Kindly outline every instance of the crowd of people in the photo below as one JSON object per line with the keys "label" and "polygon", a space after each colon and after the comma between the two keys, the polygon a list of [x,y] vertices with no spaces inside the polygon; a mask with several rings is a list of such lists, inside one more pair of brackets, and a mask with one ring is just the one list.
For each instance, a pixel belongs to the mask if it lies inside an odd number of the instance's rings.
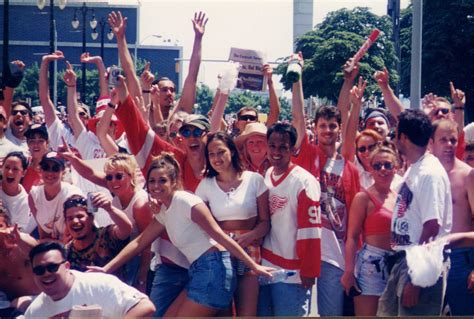
{"label": "crowd of people", "polygon": [[[138,77],[125,38],[126,18],[119,12],[112,12],[107,19],[116,38],[123,75],[117,76],[114,87],[109,87],[108,70],[99,56],[82,53],[81,62],[95,65],[99,72],[99,97],[93,116],[89,106],[77,101],[75,69],[66,61],[64,80],[67,90],[67,117],[59,116],[49,95],[48,64],[66,58],[60,50],[42,57],[39,78],[39,95],[44,115],[35,119],[30,104],[14,100],[15,85],[4,87],[0,110],[0,158],[1,162],[0,215],[0,308],[0,316],[50,317],[90,315],[112,317],[306,316],[317,313],[322,316],[359,316],[474,315],[474,124],[464,125],[465,95],[450,82],[451,100],[430,93],[423,98],[421,110],[405,109],[391,88],[387,68],[373,75],[382,92],[384,105],[377,108],[364,108],[365,79],[358,77],[358,64],[351,70],[344,68],[344,81],[336,104],[318,107],[314,120],[305,115],[302,80],[292,84],[292,122],[279,117],[280,106],[272,79],[272,68],[267,64],[262,67],[269,89],[270,111],[266,124],[258,122],[259,114],[253,106],[242,105],[234,123],[225,123],[223,116],[230,89],[218,86],[209,115],[193,114],[203,37],[208,19],[201,11],[193,17],[194,43],[188,72],[179,100],[175,101],[176,86],[168,77],[155,78],[148,64]],[[414,247],[429,248],[442,241],[445,246],[442,255],[437,255],[439,268],[433,283],[420,286],[407,259]],[[21,71],[26,66],[20,61],[12,61]],[[311,304],[313,292],[317,292],[317,305]],[[303,56],[299,52],[298,63],[304,68]]]}

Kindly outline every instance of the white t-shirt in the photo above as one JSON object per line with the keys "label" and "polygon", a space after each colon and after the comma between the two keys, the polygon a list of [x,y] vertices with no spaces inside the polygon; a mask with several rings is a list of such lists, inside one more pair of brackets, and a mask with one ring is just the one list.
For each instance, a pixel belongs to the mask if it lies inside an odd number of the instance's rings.
{"label": "white t-shirt", "polygon": [[269,189],[265,185],[264,178],[258,173],[247,171],[242,172],[242,180],[239,186],[230,192],[224,192],[217,183],[216,177],[202,179],[195,193],[205,202],[209,203],[210,209],[217,221],[232,220],[245,220],[257,216],[258,212],[257,205],[257,198]]}
{"label": "white t-shirt", "polygon": [[17,224],[20,231],[27,233],[31,233],[36,227],[36,222],[31,213],[28,203],[28,195],[22,185],[19,185],[21,190],[19,194],[15,196],[10,196],[5,193],[0,186],[0,199],[2,200],[3,204],[8,210],[10,215],[11,223],[13,225]]}
{"label": "white t-shirt", "polygon": [[403,250],[410,246],[418,244],[423,229],[423,225],[426,221],[433,220],[437,220],[440,227],[438,237],[448,234],[451,230],[452,224],[452,198],[449,178],[445,170],[437,158],[430,153],[426,153],[424,156],[410,166],[403,177],[403,182],[398,193],[396,203],[392,217],[391,229],[392,233],[391,244],[393,249],[398,250]]}
{"label": "white t-shirt", "polygon": [[37,224],[45,233],[52,234],[55,239],[61,238],[61,236],[64,232],[65,228],[65,224],[63,204],[71,196],[76,194],[84,196],[83,195],[82,191],[77,187],[61,181],[61,188],[59,193],[51,200],[46,200],[44,189],[44,185],[33,186],[30,193],[37,211],[35,216]]}
{"label": "white t-shirt", "polygon": [[1,138],[0,139],[0,167],[4,166],[3,165],[3,161],[7,154],[14,151],[22,151],[20,152],[24,151],[18,147],[5,137]]}
{"label": "white t-shirt", "polygon": [[84,160],[102,158],[108,157],[100,144],[99,140],[96,135],[92,132],[84,129],[80,134],[76,140],[75,145]]}
{"label": "white t-shirt", "polygon": [[75,305],[98,305],[102,307],[102,318],[123,318],[131,308],[141,300],[148,297],[132,287],[125,284],[116,277],[112,275],[100,273],[82,273],[74,270],[70,270],[75,277],[74,283],[66,296],[60,300],[56,301],[52,300],[47,294],[41,293],[30,305],[25,313],[25,318],[37,318],[68,317],[69,313]]}
{"label": "white t-shirt", "polygon": [[47,126],[49,142],[50,147],[54,150],[57,150],[59,146],[63,145],[62,137],[64,137],[68,144],[74,146],[75,142],[73,133],[64,124],[57,116],[55,119],[51,125],[52,126]]}
{"label": "white t-shirt", "polygon": [[29,154],[29,149],[26,140],[26,138],[22,140],[14,136],[11,130],[10,126],[9,125],[7,129],[5,132],[5,137],[21,151],[24,153],[27,158],[29,157],[30,153]]}
{"label": "white t-shirt", "polygon": [[167,209],[163,204],[159,213],[155,215],[156,220],[165,226],[172,243],[183,253],[191,264],[205,252],[217,243],[197,224],[191,218],[191,211],[194,206],[204,202],[197,196],[185,191],[176,191],[174,195],[171,204]]}

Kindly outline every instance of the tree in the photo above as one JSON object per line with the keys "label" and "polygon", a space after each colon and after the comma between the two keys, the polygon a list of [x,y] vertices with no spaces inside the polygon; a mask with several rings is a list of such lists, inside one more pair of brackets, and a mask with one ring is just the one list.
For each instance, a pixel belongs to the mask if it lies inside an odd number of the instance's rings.
{"label": "tree", "polygon": [[[474,121],[474,110],[469,107],[471,99],[474,99],[474,53],[474,21],[470,19],[468,15],[474,13],[474,1],[442,0],[423,0],[422,59],[422,96],[427,93],[433,92],[439,96],[450,96],[449,81],[453,81],[455,86],[466,92],[467,102],[466,117]],[[411,6],[402,12],[400,24],[401,28],[402,66],[401,90],[404,95],[409,96],[410,84],[412,8]]]}
{"label": "tree", "polygon": [[[394,47],[391,41],[391,21],[388,16],[380,17],[372,13],[366,8],[357,7],[352,10],[343,9],[329,13],[321,24],[316,25],[314,29],[298,38],[296,42],[296,51],[301,51],[305,60],[305,64],[303,72],[304,94],[306,98],[311,95],[327,98],[335,102],[343,81],[343,74],[341,68],[345,61],[354,55],[373,29],[377,28],[382,31],[377,41],[361,61],[360,75],[369,81],[367,92],[379,91],[377,85],[371,75],[377,70],[382,70],[385,65],[391,74],[391,81],[393,86],[398,80],[395,66],[396,60]],[[289,89],[291,84],[287,82],[285,77],[286,69],[286,64],[281,64],[276,71],[283,75],[282,79],[285,89]]]}

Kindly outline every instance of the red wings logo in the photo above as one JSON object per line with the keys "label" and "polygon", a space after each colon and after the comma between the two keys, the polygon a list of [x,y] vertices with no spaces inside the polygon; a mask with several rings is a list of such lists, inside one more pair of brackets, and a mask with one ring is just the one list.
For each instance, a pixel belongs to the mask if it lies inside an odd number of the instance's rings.
{"label": "red wings logo", "polygon": [[276,213],[279,209],[283,209],[287,204],[288,202],[288,198],[284,197],[280,197],[275,195],[272,195],[269,201],[270,207],[270,214],[272,214]]}

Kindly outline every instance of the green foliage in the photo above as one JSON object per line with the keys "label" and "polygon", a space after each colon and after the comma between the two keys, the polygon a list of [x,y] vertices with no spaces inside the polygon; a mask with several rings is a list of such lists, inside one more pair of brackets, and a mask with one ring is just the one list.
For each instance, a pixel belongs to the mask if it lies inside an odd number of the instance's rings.
{"label": "green foliage", "polygon": [[26,100],[27,98],[31,98],[32,102],[31,102],[33,106],[39,105],[38,83],[39,81],[39,67],[37,63],[35,63],[29,67],[25,67],[24,77],[22,81],[19,86],[15,89],[15,93],[14,100]]}
{"label": "green foliage", "polygon": [[[391,22],[389,16],[379,17],[372,13],[366,8],[357,7],[352,10],[343,9],[329,13],[321,24],[316,25],[315,29],[301,36],[296,42],[297,51],[301,51],[305,60],[305,64],[303,72],[304,93],[305,97],[314,96],[325,97],[332,101],[336,100],[343,81],[343,74],[341,68],[345,61],[354,55],[373,29],[377,28],[382,31],[377,41],[361,61],[360,75],[369,81],[367,92],[373,92],[379,89],[371,75],[377,70],[382,70],[385,65],[391,74],[391,82],[395,84],[398,80],[395,66],[396,60],[394,47],[390,39],[391,35]],[[282,63],[277,69],[277,73],[282,74],[282,82],[287,90],[291,85],[285,81],[286,63]]]}

